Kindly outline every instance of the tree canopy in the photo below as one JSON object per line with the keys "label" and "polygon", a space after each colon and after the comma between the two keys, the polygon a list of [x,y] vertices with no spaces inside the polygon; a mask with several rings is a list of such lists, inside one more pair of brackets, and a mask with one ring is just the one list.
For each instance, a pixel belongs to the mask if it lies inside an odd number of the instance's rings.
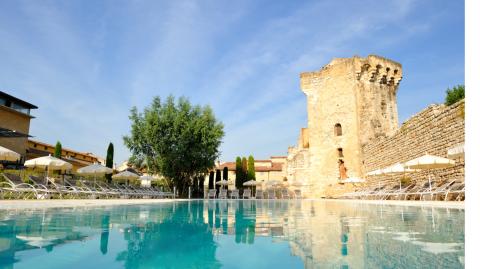
{"label": "tree canopy", "polygon": [[456,85],[458,86],[454,86],[451,90],[449,87],[446,91],[445,104],[446,105],[451,105],[455,103],[460,100],[464,99],[465,97],[465,86],[463,85]]}
{"label": "tree canopy", "polygon": [[146,107],[143,113],[138,112],[136,107],[132,108],[130,117],[131,123],[130,135],[123,137],[125,145],[132,152],[131,163],[145,163],[147,170],[151,173],[159,173],[165,177],[170,188],[177,187],[180,195],[185,196],[195,176],[205,176],[214,165],[214,161],[219,157],[219,146],[224,135],[223,124],[217,120],[209,106],[191,105],[188,99],[182,97],[176,102],[174,96],[169,96],[163,103],[159,97],[155,97],[150,106]]}

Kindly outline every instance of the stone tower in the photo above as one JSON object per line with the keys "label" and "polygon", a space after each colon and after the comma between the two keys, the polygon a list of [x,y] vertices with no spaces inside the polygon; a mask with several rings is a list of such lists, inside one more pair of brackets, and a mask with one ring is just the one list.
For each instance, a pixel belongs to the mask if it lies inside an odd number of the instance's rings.
{"label": "stone tower", "polygon": [[301,89],[307,95],[309,158],[309,170],[308,183],[312,185],[313,195],[320,195],[327,185],[338,182],[339,176],[339,169],[338,160],[344,160],[348,177],[363,177],[365,172],[362,167],[362,146],[372,139],[393,134],[398,128],[398,118],[396,96],[399,83],[402,77],[402,68],[400,64],[382,57],[371,55],[365,58],[355,56],[351,58],[338,58],[334,59],[320,70],[301,74]]}

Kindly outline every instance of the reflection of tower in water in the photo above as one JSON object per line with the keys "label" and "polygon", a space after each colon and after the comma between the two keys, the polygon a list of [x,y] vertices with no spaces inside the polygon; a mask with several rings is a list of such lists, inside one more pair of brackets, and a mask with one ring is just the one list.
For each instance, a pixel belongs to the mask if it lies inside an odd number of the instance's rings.
{"label": "reflection of tower in water", "polygon": [[345,216],[341,216],[340,218],[341,226],[341,255],[343,256],[347,256],[348,254],[348,245],[347,247],[348,241],[349,227],[347,222]]}

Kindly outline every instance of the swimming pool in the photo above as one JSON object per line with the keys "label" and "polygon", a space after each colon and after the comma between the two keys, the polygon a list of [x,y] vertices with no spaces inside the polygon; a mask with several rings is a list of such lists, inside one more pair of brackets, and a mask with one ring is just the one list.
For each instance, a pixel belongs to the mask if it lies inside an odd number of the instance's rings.
{"label": "swimming pool", "polygon": [[464,268],[464,210],[432,207],[367,204],[353,202],[296,200],[286,201],[200,201],[179,201],[161,204],[71,208],[61,208],[38,210],[0,210],[0,268],[70,268],[288,268]]}

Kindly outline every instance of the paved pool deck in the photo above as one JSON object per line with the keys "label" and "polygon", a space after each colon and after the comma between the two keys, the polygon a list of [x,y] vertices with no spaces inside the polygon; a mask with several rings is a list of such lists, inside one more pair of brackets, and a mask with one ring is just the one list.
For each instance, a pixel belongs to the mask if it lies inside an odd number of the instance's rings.
{"label": "paved pool deck", "polygon": [[325,199],[323,200],[332,201],[360,204],[368,204],[389,205],[410,206],[433,207],[448,208],[465,209],[465,205],[464,201],[413,201],[391,200],[364,200],[342,199]]}
{"label": "paved pool deck", "polygon": [[[68,200],[0,200],[0,210],[13,209],[37,209],[50,208],[73,207],[104,206],[126,205],[149,204],[169,203],[175,201],[188,201],[188,199],[90,199],[70,199]],[[347,203],[362,204],[392,205],[407,206],[415,206],[449,208],[464,209],[465,205],[463,201],[459,202],[429,201],[410,201],[380,200],[366,200],[332,199],[304,199],[304,201],[318,201],[316,200]],[[201,199],[191,199],[194,200],[203,200]]]}

